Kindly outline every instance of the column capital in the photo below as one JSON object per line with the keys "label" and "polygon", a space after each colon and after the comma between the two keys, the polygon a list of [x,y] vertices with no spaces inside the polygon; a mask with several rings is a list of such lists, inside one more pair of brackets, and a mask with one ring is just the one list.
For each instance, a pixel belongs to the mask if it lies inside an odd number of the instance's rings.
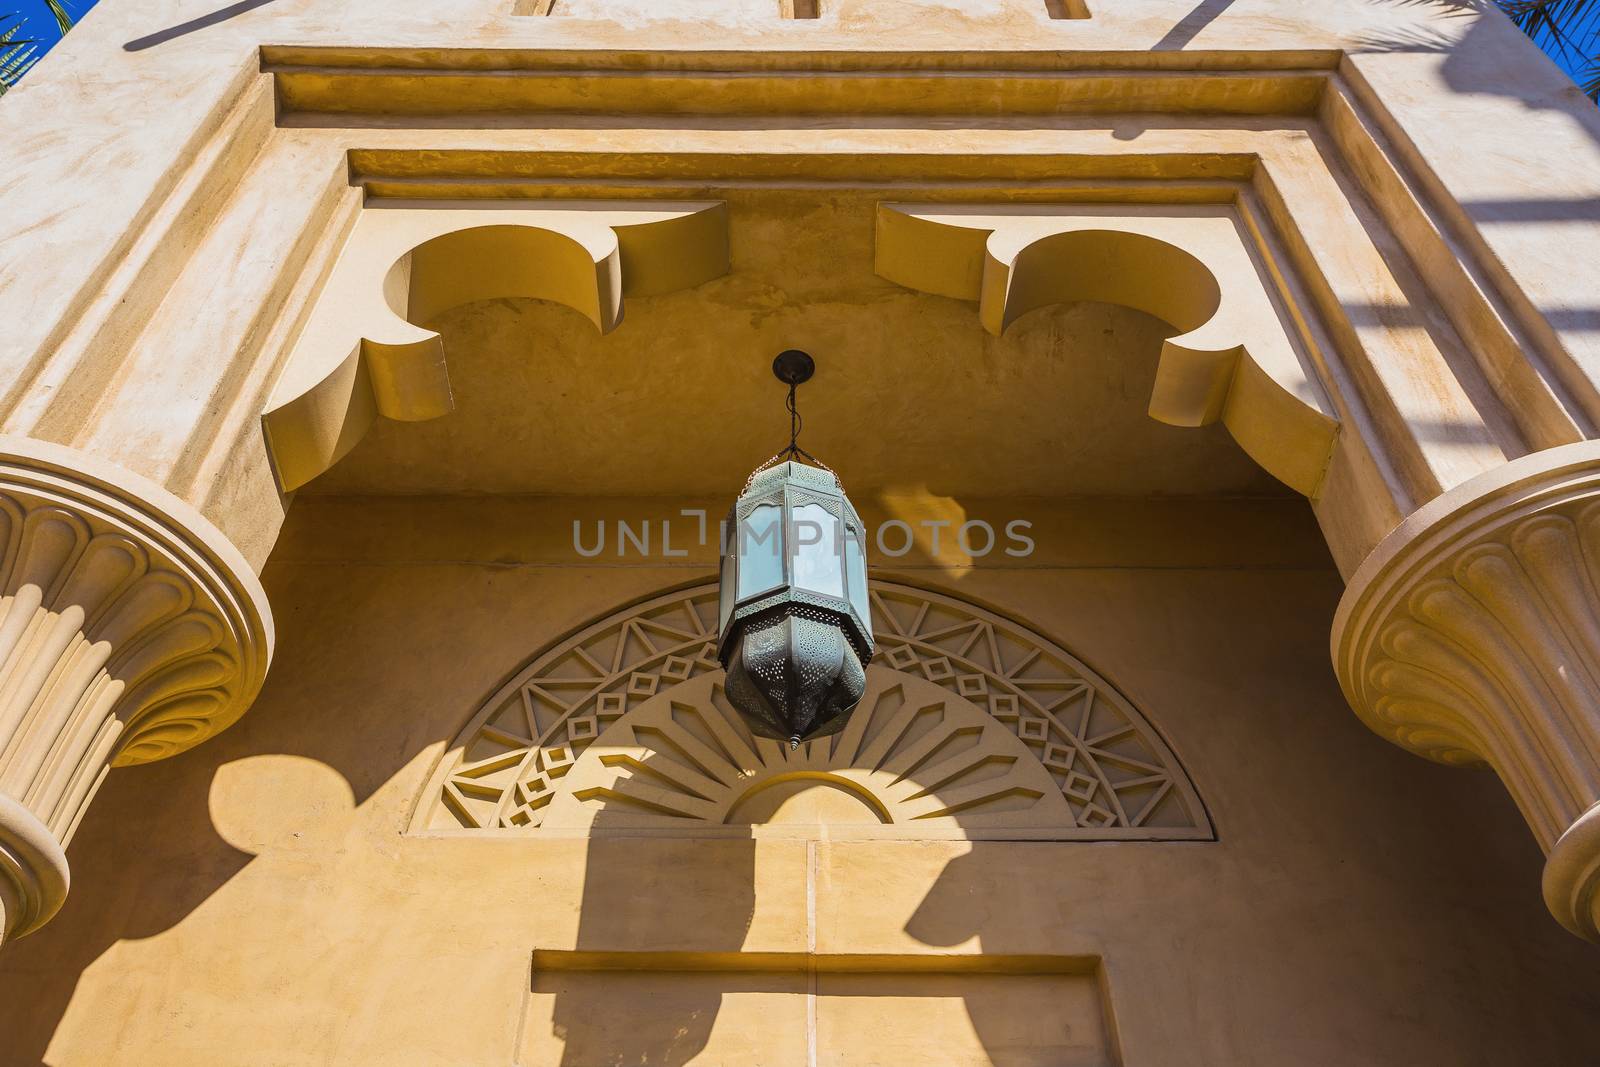
{"label": "column capital", "polygon": [[1600,942],[1596,889],[1600,887],[1600,625],[1600,442],[1585,442],[1534,453],[1464,483],[1421,508],[1383,540],[1352,577],[1336,615],[1331,639],[1335,668],[1350,704],[1373,731],[1412,752],[1449,765],[1490,765],[1502,778],[1548,856],[1544,880],[1545,899],[1558,920],[1578,935]]}
{"label": "column capital", "polygon": [[248,563],[208,521],[164,489],[103,461],[63,447],[0,436],[0,874],[1,938],[30,930],[47,919],[67,893],[65,847],[109,767],[149,762],[184,751],[229,726],[248,708],[264,679],[273,637],[265,595]]}

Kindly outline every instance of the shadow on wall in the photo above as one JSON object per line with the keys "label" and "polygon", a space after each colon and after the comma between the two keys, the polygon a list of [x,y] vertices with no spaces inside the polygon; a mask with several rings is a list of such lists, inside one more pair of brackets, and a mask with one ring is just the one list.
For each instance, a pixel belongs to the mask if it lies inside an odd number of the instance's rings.
{"label": "shadow on wall", "polygon": [[[155,937],[179,924],[251,863],[254,853],[280,847],[295,825],[326,826],[331,855],[353,809],[353,797],[335,770],[310,759],[287,764],[276,754],[213,761],[209,768],[182,767],[205,746],[181,758],[119,774],[71,852],[78,886],[58,920],[38,934],[7,945],[0,973],[0,1031],[7,1041],[0,1062],[9,1067],[43,1064],[83,972],[117,943]],[[626,814],[602,807],[586,849],[576,951],[588,954],[689,951],[712,955],[744,951],[756,908],[756,841],[749,836],[704,840],[605,836]],[[560,1058],[523,1058],[520,1063],[585,1067],[606,1063],[686,1066],[706,1052],[730,995],[795,992],[788,977],[757,972],[667,973],[592,973],[565,971],[535,976],[531,993],[551,998],[547,1035],[525,1035],[523,1049],[561,1046]],[[932,888],[907,932],[930,944],[957,945],[979,931],[949,925],[966,913],[965,865],[951,867]],[[1015,1013],[986,986],[962,997],[975,1041],[996,1064],[1015,1056]],[[246,824],[210,826],[207,793],[220,788],[232,790],[226,807],[250,814]],[[340,817],[308,820],[286,797],[339,809]],[[243,978],[254,972],[246,960],[236,968],[224,961],[222,969]],[[316,946],[319,953],[358,951],[353,943]],[[258,759],[271,760],[272,772],[263,775],[248,767]],[[648,759],[637,774],[674,773],[675,766],[656,770]],[[283,933],[288,940],[316,937],[303,930]],[[805,804],[802,792],[781,802]],[[640,1010],[618,1010],[631,1000]]]}
{"label": "shadow on wall", "polygon": [[[42,1065],[85,971],[118,943],[157,937],[177,926],[255,861],[253,853],[235,846],[213,819],[212,796],[234,765],[262,755],[299,755],[337,781],[337,794],[353,807],[400,771],[426,742],[407,740],[418,719],[340,701],[363,688],[346,650],[326,649],[308,627],[284,626],[290,618],[353,611],[357,617],[372,601],[359,595],[343,605],[316,602],[302,604],[271,567],[264,576],[271,602],[279,607],[278,658],[253,709],[229,730],[178,757],[111,771],[68,848],[72,886],[60,913],[40,931],[3,946],[0,958],[0,1067]],[[320,706],[276,695],[300,673],[329,695]],[[355,724],[354,732],[325,730],[320,720],[331,712]],[[298,816],[304,809],[275,796],[260,800]],[[327,795],[326,782],[318,780],[319,795]],[[279,823],[278,813],[267,814],[268,824]]]}
{"label": "shadow on wall", "polygon": [[[1463,95],[1499,95],[1519,100],[1530,112],[1577,109],[1567,117],[1579,132],[1600,145],[1600,111],[1553,61],[1546,65],[1520,61],[1536,45],[1501,14],[1492,0],[1367,0],[1374,5],[1415,9],[1425,14],[1428,21],[1413,28],[1371,33],[1359,42],[1359,50],[1376,53],[1436,53],[1445,57],[1438,70],[1448,88]],[[1600,220],[1600,208],[1593,197],[1550,198],[1540,188],[1523,185],[1513,188],[1503,184],[1507,196],[1463,200],[1460,205],[1475,225],[1488,229],[1516,225],[1548,226],[1561,223],[1593,223]],[[1600,321],[1600,306],[1547,306],[1539,307],[1539,315],[1553,328],[1564,333],[1593,332]]]}
{"label": "shadow on wall", "polygon": [[175,926],[251,862],[252,855],[229,846],[213,829],[207,806],[212,774],[196,771],[213,749],[203,746],[181,757],[113,772],[98,794],[69,850],[72,888],[61,911],[43,930],[5,945],[0,956],[0,1061],[7,1067],[43,1064],[51,1041],[72,1000],[81,974],[117,942],[153,937]]}
{"label": "shadow on wall", "polygon": [[[262,824],[281,828],[311,801],[357,809],[430,747],[457,734],[462,725],[462,705],[419,690],[398,703],[371,699],[395,658],[435,663],[438,633],[410,626],[403,630],[415,647],[394,649],[391,632],[369,634],[352,621],[406,610],[381,578],[348,584],[339,599],[317,595],[324,582],[314,566],[297,582],[290,568],[269,567],[264,577],[280,619],[277,659],[254,709],[220,736],[173,759],[116,770],[108,776],[68,850],[73,885],[61,912],[41,931],[5,945],[0,957],[0,1067],[42,1065],[85,972],[117,944],[153,938],[172,930],[254,863],[258,843],[213,817],[213,792],[232,787],[231,770],[258,757],[298,756],[313,776],[293,791],[302,804],[286,803],[282,791],[255,800]],[[696,944],[711,940],[733,952],[742,947],[754,908],[753,840],[715,842],[722,855],[715,867],[715,888],[694,889],[707,846],[600,838],[590,843],[578,947],[591,950],[618,945],[626,932],[652,927],[685,894],[706,899],[706,921],[696,929]],[[642,1030],[621,1038],[628,1047],[666,1049],[684,1063],[709,1035],[721,996],[688,1003],[671,1030]],[[465,599],[507,610],[496,580],[503,569],[486,565],[455,591]],[[559,1022],[581,1040],[598,1023],[577,991],[560,1003]],[[919,548],[902,561],[939,569]],[[639,862],[642,848],[660,855],[645,869]],[[354,635],[343,645],[326,640],[330,632]],[[341,720],[338,730],[326,727],[330,715]],[[325,951],[360,949],[348,944]]]}
{"label": "shadow on wall", "polygon": [[[1416,25],[1368,32],[1356,42],[1357,51],[1377,53],[1439,53],[1447,56],[1440,69],[1447,87],[1460,94],[1493,94],[1514,97],[1533,110],[1565,108],[1585,100],[1581,89],[1552,61],[1543,68],[1544,77],[1529,79],[1528,74],[1539,65],[1521,62],[1519,57],[1540,48],[1504,16],[1493,0],[1365,0],[1373,6],[1411,9],[1423,17]],[[1575,120],[1590,137],[1600,140],[1600,108],[1581,108]],[[1518,59],[1508,67],[1503,61],[1509,55]]]}
{"label": "shadow on wall", "polygon": [[[608,805],[598,812],[588,844],[576,952],[615,969],[541,971],[537,957],[529,995],[539,1009],[528,1012],[517,1063],[524,1067],[543,1065],[649,1064],[653,1067],[764,1062],[764,1055],[801,1054],[802,1049],[774,1049],[769,1045],[804,1034],[805,999],[826,997],[801,970],[736,970],[713,958],[745,952],[757,907],[757,842],[751,835],[705,839],[605,836],[637,825],[626,808]],[[982,1049],[985,1062],[1019,1065],[1080,1062],[1072,1028],[1024,1020],[993,980],[975,981],[951,974],[939,988],[940,1004],[959,990],[970,1032],[945,1012],[946,1032],[971,1050]],[[951,865],[932,888],[906,932],[930,945],[955,946],[977,935],[965,869]],[[771,787],[772,798],[759,794],[734,809],[761,820],[785,821],[782,811],[859,804],[864,818],[872,805],[822,780]],[[630,953],[692,953],[704,969],[676,971],[629,964]],[[634,770],[635,777],[682,777],[684,766],[656,755]],[[845,997],[886,995],[868,973],[840,982]],[[917,984],[939,983],[941,975],[900,976],[887,996],[916,996]],[[778,886],[779,899],[803,906],[805,886]],[[1061,1045],[1031,1044],[1018,1030],[1042,1031]],[[790,871],[786,867],[765,872],[767,879]],[[797,913],[787,918],[797,923],[810,920]],[[797,862],[791,873],[807,877]]]}
{"label": "shadow on wall", "polygon": [[1202,0],[1199,4],[1168,31],[1153,47],[1152,51],[1168,51],[1181,50],[1193,41],[1196,36],[1232,6],[1235,0]]}
{"label": "shadow on wall", "polygon": [[[576,950],[585,953],[685,950],[706,953],[738,953],[744,948],[755,910],[755,841],[751,838],[704,841],[594,837],[588,843]],[[693,1062],[705,1049],[722,1008],[723,990],[710,975],[682,975],[640,990],[639,1010],[617,1010],[631,999],[617,987],[649,980],[652,976],[577,973],[535,975],[533,993],[554,994],[549,1036],[562,1044],[561,1067],[591,1067],[597,1063],[645,1064],[675,1067]],[[523,1049],[545,1045],[541,1034],[525,1034]],[[603,833],[608,820],[603,812],[594,825]],[[693,919],[685,922],[687,901],[693,901]],[[551,1061],[519,1059],[525,1067]]]}
{"label": "shadow on wall", "polygon": [[[1540,48],[1505,17],[1493,0],[1365,0],[1372,6],[1409,9],[1423,17],[1416,24],[1370,31],[1356,40],[1356,51],[1378,53],[1436,53],[1449,56],[1441,69],[1447,86],[1461,94],[1490,93],[1515,97],[1532,109],[1564,108],[1583,96],[1577,85],[1553,65],[1546,69],[1547,77],[1531,82],[1526,76],[1529,66],[1518,63],[1514,77],[1506,77],[1498,61],[1508,51]],[[1202,0],[1152,47],[1152,51],[1176,51],[1186,49],[1196,37],[1232,7],[1236,0]],[[1587,134],[1600,141],[1600,109],[1594,110],[1592,122],[1587,111],[1577,120]],[[1585,217],[1577,209],[1570,214],[1530,218],[1526,221],[1557,221]]]}
{"label": "shadow on wall", "polygon": [[130,41],[123,45],[123,49],[128,52],[142,51],[221,23],[260,7],[270,4],[275,0],[238,0],[240,1],[204,15]]}
{"label": "shadow on wall", "polygon": [[[99,1000],[71,1004],[79,977],[116,943],[152,937],[179,924],[253,862],[249,856],[307,825],[327,828],[328,838],[301,844],[309,874],[329,867],[321,858],[355,845],[349,830],[355,807],[462,726],[461,705],[424,689],[403,699],[374,699],[374,673],[399,660],[416,666],[388,692],[408,693],[404,683],[431,676],[450,650],[425,658],[440,631],[411,625],[387,658],[371,653],[354,621],[403,610],[415,617],[415,590],[378,567],[364,584],[351,581],[344,597],[314,599],[326,572],[308,574],[297,587],[279,573],[270,584],[283,606],[278,682],[235,728],[179,758],[112,774],[72,850],[76,888],[56,922],[0,952],[0,1065],[40,1064],[69,1005],[77,1025],[114,1027]],[[587,842],[574,948],[589,953],[653,951],[740,952],[777,902],[756,897],[764,857],[748,835],[703,841],[598,836]],[[617,975],[566,973],[537,978],[533,992],[549,995],[549,1012],[539,1019],[549,1057],[523,1060],[525,1067],[597,1063],[585,1050],[604,1048],[607,1063],[689,1064],[721,1042],[749,993],[759,993],[768,977],[747,973],[670,984],[654,1015],[616,1011]],[[1439,870],[1447,884],[1472,886],[1469,868],[1484,858],[1452,837],[1436,852],[1432,837],[1455,816],[1475,835],[1479,812],[1456,801],[1486,796],[1463,775],[1452,791],[1420,792],[1418,810],[1397,817],[1399,830],[1370,834],[1386,789],[1365,790],[1363,780],[1395,764],[1411,775],[1428,766],[1382,744],[1345,714],[1332,732],[1374,759],[1341,767],[1353,806],[1332,817],[1360,845],[1340,860],[1370,868],[1376,904],[1427,916],[1439,901],[1398,899],[1378,875],[1392,862]],[[1055,914],[1066,902],[1056,881],[1008,878],[996,859],[1008,846],[979,844],[932,876],[904,922],[906,933],[922,944],[944,948],[978,943],[986,953],[1034,953],[1017,916]],[[191,936],[190,952],[208,954],[195,965],[267,997],[289,998],[286,986],[298,983],[312,993],[373,946],[361,928],[306,929],[264,914],[256,918],[257,956],[227,957],[242,950],[207,934],[225,926],[237,899],[223,895]],[[176,969],[140,975],[138,946],[123,947],[97,981],[145,978],[137,1009],[176,1031],[197,1011],[184,994],[205,984],[199,974]],[[994,997],[993,988],[961,994],[973,1045],[999,1063],[1017,1063],[1015,1011]],[[449,580],[464,613],[509,610],[503,588],[452,571]],[[1498,931],[1487,920],[1509,906],[1504,895],[1483,901],[1451,934],[1499,951]],[[1337,798],[1313,775],[1297,809],[1313,828]],[[376,1021],[311,1016],[352,1050]],[[382,932],[403,941],[406,925],[444,922],[423,900]],[[1292,758],[1277,769],[1239,777],[1257,790],[1259,773],[1277,773],[1270,795],[1307,774]],[[1531,843],[1509,831],[1516,818],[1508,812],[1498,840],[1514,845],[1513,861],[1534,869]],[[1256,960],[1317,975],[1294,953],[1272,944]],[[1314,898],[1304,903],[1308,932],[1330,919]],[[1350,1003],[1382,1012],[1355,979],[1346,990]],[[602,829],[627,821],[621,808],[601,807],[595,822]],[[290,777],[245,773],[256,761],[293,769]],[[253,1004],[212,1005],[250,1024]],[[386,823],[376,846],[393,851],[399,826]],[[1375,912],[1334,908],[1331,915],[1373,923]],[[1528,972],[1532,976],[1549,944],[1534,937]],[[738,808],[756,821],[776,821],[776,808]],[[1470,980],[1447,968],[1446,991]],[[249,813],[248,827],[236,826],[226,812]],[[1256,842],[1270,860],[1277,846],[1269,839]],[[1303,733],[1309,726],[1285,721],[1284,733]],[[1298,885],[1304,869],[1275,876]],[[301,819],[308,805],[322,805],[317,819]],[[1526,996],[1536,998],[1549,988],[1534,982]],[[334,899],[355,887],[334,881]],[[647,762],[640,774],[668,772]],[[327,637],[355,630],[343,643]]]}

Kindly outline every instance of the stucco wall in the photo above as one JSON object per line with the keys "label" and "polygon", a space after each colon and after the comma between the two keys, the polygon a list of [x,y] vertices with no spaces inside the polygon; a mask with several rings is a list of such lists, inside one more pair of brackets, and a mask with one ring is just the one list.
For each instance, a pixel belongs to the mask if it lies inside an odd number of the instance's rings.
{"label": "stucco wall", "polygon": [[[618,979],[539,1017],[528,1008],[533,954],[655,952],[682,961],[852,953],[909,968],[1057,959],[1037,984],[1101,1011],[1126,1064],[1587,1064],[1600,1057],[1594,952],[1562,934],[1538,902],[1539,849],[1492,777],[1429,766],[1374,737],[1352,716],[1328,666],[1327,631],[1341,587],[1322,535],[1347,572],[1412,509],[1506,460],[1591,439],[1600,416],[1595,354],[1600,117],[1503,18],[1468,5],[1349,0],[1091,0],[1092,19],[1053,19],[1046,1],[822,0],[822,19],[782,19],[780,3],[562,4],[546,19],[526,0],[292,1],[222,7],[213,0],[106,0],[0,107],[11,151],[0,207],[0,308],[9,324],[0,424],[7,455],[59,445],[79,480],[125,488],[163,523],[191,505],[239,548],[235,579],[263,563],[281,645],[264,695],[237,727],[173,761],[114,771],[71,846],[73,889],[58,919],[0,951],[0,1064],[506,1064],[564,1026],[606,1030],[617,1058],[680,1063],[729,1028],[807,1024],[737,1015],[710,979],[682,984],[682,1021],[642,1013],[650,989]],[[951,549],[877,561],[882,576],[969,599],[1045,632],[1115,683],[1162,730],[1203,796],[1216,841],[1116,843],[593,840],[534,834],[412,836],[404,832],[440,756],[484,697],[539,649],[619,606],[710,574],[709,557],[575,559],[570,519],[673,516],[682,502],[302,497],[275,549],[285,508],[259,422],[366,198],[718,196],[733,210],[729,278],[631,320],[705,342],[700,302],[719,297],[763,332],[719,342],[726,353],[813,342],[773,313],[810,276],[839,284],[844,305],[879,285],[867,239],[879,192],[840,193],[852,245],[818,219],[815,192],[760,210],[774,183],[840,183],[968,198],[1243,204],[1284,259],[1290,303],[1333,335],[1321,384],[1342,399],[1340,441],[1375,455],[1309,489],[1323,534],[1300,501],[955,501],[920,495],[859,501],[870,516],[1034,518],[1037,555],[972,562]],[[109,732],[121,677],[81,669],[102,631],[76,633],[65,601],[62,663],[24,641],[4,671],[6,719],[48,709],[0,751],[31,750],[48,776],[85,717],[69,683],[94,677]],[[460,385],[511,400],[496,456],[525,477],[524,391],[457,358]],[[970,991],[937,1024],[1000,1055],[1019,1021]],[[1539,727],[1593,710],[1573,688],[1576,715],[1542,698],[1492,724],[1588,755],[1590,740]],[[1545,844],[1594,805],[1595,789],[1522,790]],[[501,370],[521,365],[529,314],[456,314],[457,338],[508,338]],[[823,317],[858,352],[908,337],[881,310]],[[1073,422],[1032,379],[979,421]],[[446,457],[430,491],[514,490],[480,459]],[[240,647],[233,715],[243,711],[271,649],[270,625],[259,619]],[[1086,467],[1139,494],[1152,491],[1120,433]],[[727,482],[695,455],[729,443],[710,423],[666,492]],[[899,295],[903,320],[932,331],[972,310]],[[637,423],[705,406],[641,386]],[[394,491],[354,462],[319,486],[321,492]],[[584,430],[551,420],[552,455],[581,489],[584,459],[561,441]],[[886,421],[876,382],[848,396],[847,419]],[[1032,492],[1103,491],[1101,481],[1026,478]],[[22,570],[76,594],[59,561],[33,559]],[[1063,316],[1079,341],[1128,314]],[[620,384],[581,359],[572,368],[609,402]],[[444,421],[406,448],[472,442]],[[1027,451],[1043,467],[1083,442],[1070,436]],[[378,429],[365,457],[410,469]],[[911,1004],[917,983],[898,978],[874,994]],[[974,482],[1006,456],[972,446]],[[920,368],[946,394],[970,380]],[[620,460],[601,435],[592,465]],[[685,362],[720,388],[716,364]],[[1187,464],[1220,472],[1196,445]]]}
{"label": "stucco wall", "polygon": [[[173,760],[114,772],[70,849],[75,885],[59,918],[0,957],[0,1061],[9,1064],[510,1064],[517,1046],[532,951],[824,952],[1095,957],[1128,1065],[1584,1064],[1600,1044],[1600,987],[1593,950],[1560,931],[1538,900],[1539,852],[1493,777],[1428,765],[1372,736],[1345,707],[1327,664],[1326,631],[1341,586],[1302,504],[1277,501],[1132,503],[989,501],[986,514],[1018,513],[1038,523],[1037,557],[961,565],[923,553],[878,562],[880,574],[980,602],[1049,635],[1108,678],[1161,729],[1197,785],[1218,834],[1214,842],[1087,843],[560,840],[535,835],[430,837],[403,834],[433,764],[479,702],[540,647],[627,602],[710,574],[704,551],[678,561],[575,560],[568,541],[572,518],[674,516],[682,501],[303,500],[265,578],[279,617],[280,653],[257,708],[219,739]],[[639,991],[620,982],[567,1005],[564,1024],[616,1022],[620,1062],[682,1063],[717,1026],[718,995],[693,993],[672,1047],[640,1019]],[[974,997],[943,1024],[983,1031],[994,1002]]]}

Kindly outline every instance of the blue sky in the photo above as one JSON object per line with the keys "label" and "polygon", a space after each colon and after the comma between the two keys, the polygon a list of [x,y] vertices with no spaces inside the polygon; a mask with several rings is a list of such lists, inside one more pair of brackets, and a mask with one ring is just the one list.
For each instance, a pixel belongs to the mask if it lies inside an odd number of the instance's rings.
{"label": "blue sky", "polygon": [[1591,75],[1588,58],[1600,51],[1600,6],[1584,18],[1571,21],[1565,28],[1566,35],[1577,48],[1563,51],[1558,44],[1543,40],[1535,40],[1565,70],[1577,80],[1581,82]]}
{"label": "blue sky", "polygon": [[[39,40],[44,48],[55,43],[60,37],[55,19],[42,0],[0,0],[0,12],[19,15],[24,21],[22,36]],[[95,0],[64,0],[64,6],[75,19],[80,17],[94,4]]]}

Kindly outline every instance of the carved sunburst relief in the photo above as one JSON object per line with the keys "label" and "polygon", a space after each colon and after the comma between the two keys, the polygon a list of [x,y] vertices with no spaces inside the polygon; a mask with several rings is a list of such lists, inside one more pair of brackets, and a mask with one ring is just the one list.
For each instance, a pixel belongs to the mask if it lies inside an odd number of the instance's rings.
{"label": "carved sunburst relief", "polygon": [[666,827],[689,824],[734,827],[819,823],[907,828],[919,823],[952,827],[1059,826],[1072,821],[1061,790],[1019,737],[972,703],[918,677],[873,667],[863,700],[843,732],[795,748],[750,734],[725,697],[718,676],[707,674],[648,700],[603,733],[576,761],[541,821],[544,827]]}
{"label": "carved sunburst relief", "polygon": [[537,656],[482,705],[445,755],[417,806],[413,832],[676,833],[691,836],[838,833],[906,838],[1193,839],[1213,836],[1199,796],[1163,739],[1129,702],[1069,653],[1034,632],[960,600],[901,585],[877,582],[872,595],[875,634],[879,642],[866,696],[845,732],[792,749],[750,735],[723,696],[715,652],[716,586],[710,584],[667,594],[613,614]]}

